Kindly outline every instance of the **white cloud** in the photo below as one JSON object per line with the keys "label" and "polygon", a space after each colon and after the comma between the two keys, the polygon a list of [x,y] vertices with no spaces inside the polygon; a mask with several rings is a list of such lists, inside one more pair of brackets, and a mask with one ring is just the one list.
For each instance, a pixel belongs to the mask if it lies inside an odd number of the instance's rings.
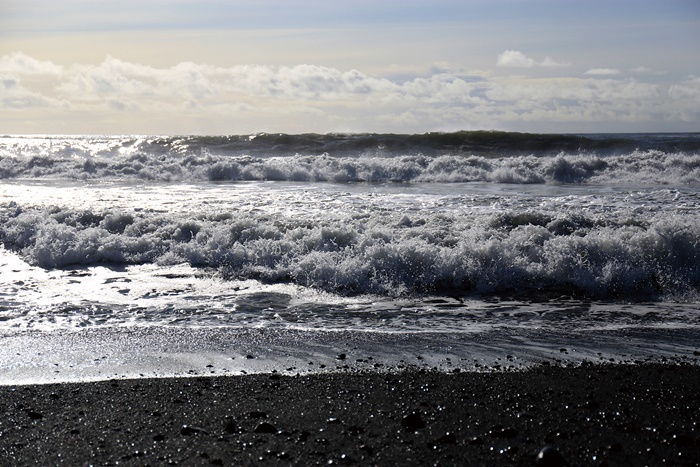
{"label": "white cloud", "polygon": [[543,61],[541,61],[538,65],[542,67],[566,67],[570,66],[570,62],[562,62],[556,61],[547,56],[546,56]]}
{"label": "white cloud", "polygon": [[5,109],[9,110],[35,108],[58,107],[62,105],[59,101],[44,96],[40,93],[34,92],[24,86],[18,76],[10,75],[0,74],[0,110]]}
{"label": "white cloud", "polygon": [[515,50],[507,50],[498,55],[497,66],[523,68],[542,67],[565,67],[571,65],[567,62],[559,62],[549,57],[545,57],[542,61],[538,62],[519,51]]}
{"label": "white cloud", "polygon": [[398,88],[389,79],[371,77],[356,70],[344,72],[334,68],[311,65],[299,65],[291,67],[277,67],[258,65],[243,65],[226,68],[185,62],[169,68],[154,68],[125,62],[109,58],[97,66],[77,65],[68,70],[58,89],[66,95],[83,100],[92,100],[109,95],[138,96],[144,98],[169,98],[188,97],[192,99],[203,99],[226,94],[273,98],[282,100],[291,99],[318,100],[394,92]]}
{"label": "white cloud", "polygon": [[680,83],[672,85],[669,90],[669,96],[674,99],[688,100],[700,110],[700,77],[691,76],[686,80]]}
{"label": "white cloud", "polygon": [[654,69],[644,66],[641,66],[633,68],[630,71],[633,73],[639,74],[654,75],[658,76],[665,75],[667,71],[655,70]]}
{"label": "white cloud", "polygon": [[58,75],[63,71],[63,67],[57,65],[50,61],[41,61],[20,52],[15,52],[9,55],[6,55],[0,58],[0,72],[7,73],[23,74],[38,75],[42,74],[53,75]]}
{"label": "white cloud", "polygon": [[616,69],[608,68],[596,68],[588,70],[583,74],[593,76],[612,76],[621,74],[620,70]]}
{"label": "white cloud", "polygon": [[505,67],[512,67],[527,68],[534,67],[536,64],[535,60],[526,56],[526,55],[521,52],[514,50],[507,50],[502,53],[498,56],[497,65]]}

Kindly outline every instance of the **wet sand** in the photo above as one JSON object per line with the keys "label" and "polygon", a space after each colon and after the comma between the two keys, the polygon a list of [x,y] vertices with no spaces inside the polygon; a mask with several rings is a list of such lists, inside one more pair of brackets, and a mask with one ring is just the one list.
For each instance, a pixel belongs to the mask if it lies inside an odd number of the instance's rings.
{"label": "wet sand", "polygon": [[[0,465],[367,465],[564,465],[698,465],[700,452],[700,365],[677,362],[666,364],[639,364],[558,366],[538,365],[526,371],[477,373],[471,372],[444,373],[412,369],[382,373],[349,372],[291,376],[272,373],[256,375],[122,380],[0,387]],[[538,462],[538,452],[549,445],[552,449]]]}

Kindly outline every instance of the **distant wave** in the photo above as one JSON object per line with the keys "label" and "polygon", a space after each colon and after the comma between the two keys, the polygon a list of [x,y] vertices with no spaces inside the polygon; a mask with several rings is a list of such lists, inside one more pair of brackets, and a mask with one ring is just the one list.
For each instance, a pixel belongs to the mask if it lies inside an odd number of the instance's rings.
{"label": "distant wave", "polygon": [[0,137],[0,178],[129,179],[163,181],[233,181],[256,180],[346,182],[410,182],[433,183],[471,182],[522,183],[579,183],[634,182],[664,184],[700,184],[700,134],[662,135],[539,135],[497,132],[458,132],[415,135],[273,135],[263,134],[247,136],[142,138],[94,137]]}
{"label": "distant wave", "polygon": [[213,213],[187,217],[144,211],[86,211],[58,208],[25,208],[13,203],[0,206],[0,240],[5,248],[15,251],[30,263],[47,269],[75,265],[156,263],[161,264],[188,263],[197,267],[215,268],[225,277],[242,279],[249,278],[270,282],[290,282],[343,294],[378,294],[393,296],[440,291],[458,294],[507,294],[521,292],[579,294],[587,297],[607,299],[645,300],[674,295],[696,294],[700,285],[700,220],[695,216],[658,215],[645,221],[590,218],[577,213],[510,212],[472,217],[437,215],[420,218],[386,214],[323,220],[323,226],[314,222],[248,213]]}
{"label": "distant wave", "polygon": [[421,154],[431,156],[448,154],[459,155],[481,155],[487,157],[502,157],[516,155],[549,155],[561,153],[584,153],[593,152],[605,155],[626,153],[636,150],[656,150],[666,152],[700,152],[700,134],[595,134],[587,135],[565,134],[537,134],[495,131],[460,131],[451,133],[393,134],[303,134],[296,135],[263,133],[246,136],[195,136],[152,139],[142,144],[145,152],[163,152],[196,153],[204,149],[221,154],[245,154],[257,156],[279,155],[284,156],[297,154],[310,155],[329,154],[335,156],[355,156],[363,154],[406,155]]}

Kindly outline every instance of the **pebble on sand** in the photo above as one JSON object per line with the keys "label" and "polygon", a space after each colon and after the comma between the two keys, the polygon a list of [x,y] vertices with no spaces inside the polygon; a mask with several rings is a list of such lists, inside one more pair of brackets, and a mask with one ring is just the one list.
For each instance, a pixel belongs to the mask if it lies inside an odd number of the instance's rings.
{"label": "pebble on sand", "polygon": [[550,446],[545,446],[538,454],[535,463],[537,467],[565,467],[569,466],[569,464],[559,451],[554,448]]}
{"label": "pebble on sand", "polygon": [[406,431],[415,431],[425,427],[425,424],[420,415],[414,412],[406,416],[402,419],[401,423],[403,427]]}
{"label": "pebble on sand", "polygon": [[271,434],[275,434],[278,432],[277,428],[273,425],[267,422],[263,422],[256,426],[254,430],[255,433]]}

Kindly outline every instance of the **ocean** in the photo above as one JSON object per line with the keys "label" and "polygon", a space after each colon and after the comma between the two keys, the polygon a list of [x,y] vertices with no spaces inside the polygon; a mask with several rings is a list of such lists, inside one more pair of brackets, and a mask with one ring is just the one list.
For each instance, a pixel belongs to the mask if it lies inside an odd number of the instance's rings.
{"label": "ocean", "polygon": [[261,134],[234,136],[1,136],[0,150],[0,384],[154,376],[230,374],[270,371],[292,374],[345,369],[374,371],[410,367],[455,371],[517,370],[539,363],[568,364],[603,361],[697,361],[700,350],[700,134],[529,134],[487,131],[416,134]]}

